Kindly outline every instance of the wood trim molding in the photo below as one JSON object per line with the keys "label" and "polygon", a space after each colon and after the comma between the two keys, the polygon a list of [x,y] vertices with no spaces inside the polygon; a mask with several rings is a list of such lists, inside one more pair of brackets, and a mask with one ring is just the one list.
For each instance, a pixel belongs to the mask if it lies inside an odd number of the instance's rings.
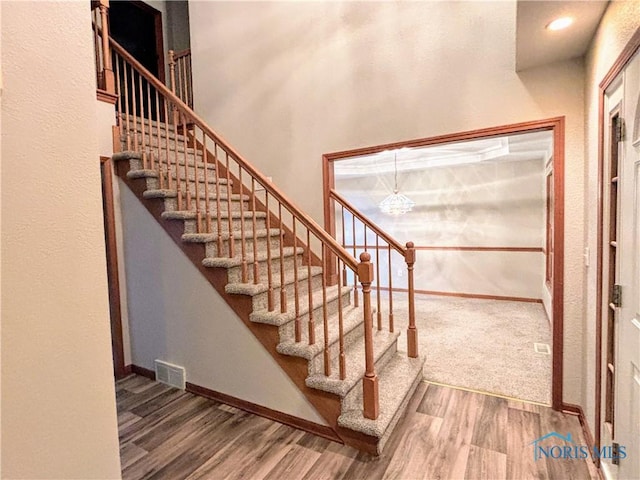
{"label": "wood trim molding", "polygon": [[[566,414],[578,416],[579,420],[587,446],[592,450],[595,445],[593,436],[583,409],[580,405],[565,403],[563,405],[562,412]],[[600,479],[604,480],[603,472],[599,467],[599,459],[592,456],[592,461],[595,465]]]}
{"label": "wood trim molding", "polygon": [[[623,70],[631,59],[640,48],[640,28],[638,28],[603,78],[599,85],[598,100],[598,168],[597,181],[598,185],[597,222],[596,269],[596,296],[595,325],[596,329],[595,336],[596,347],[595,384],[595,446],[599,448],[601,443],[602,401],[601,402],[602,390],[602,304],[603,296],[602,287],[603,265],[603,250],[604,234],[602,226],[603,219],[604,191],[604,136],[607,131],[604,124],[604,118],[609,115],[605,110],[605,91]],[[596,459],[596,466],[600,464],[599,459]]]}
{"label": "wood trim molding", "polygon": [[[424,290],[414,289],[415,294],[440,296],[444,296],[466,298],[470,298],[490,300],[513,301],[531,303],[543,303],[541,299],[525,297],[504,296],[468,293]],[[393,287],[392,292],[405,293],[409,290],[405,288],[399,288]],[[385,291],[389,291],[389,287],[380,287],[380,290]],[[375,290],[378,288],[374,286],[371,290]]]}
{"label": "wood trim molding", "polygon": [[114,375],[116,379],[122,378],[127,375],[124,358],[124,346],[121,313],[121,303],[119,277],[115,220],[115,211],[113,193],[113,174],[112,161],[110,157],[100,156],[100,162],[102,181],[103,216],[106,254],[109,300],[110,319],[114,368]]}
{"label": "wood trim molding", "polygon": [[219,392],[194,384],[186,382],[186,391],[239,409],[277,422],[330,440],[342,444],[343,442],[331,428],[317,423],[263,406],[223,393]]}
{"label": "wood trim molding", "polygon": [[506,135],[542,131],[552,131],[554,139],[553,165],[554,175],[553,185],[555,202],[554,217],[554,236],[555,254],[553,260],[554,281],[552,287],[552,313],[553,317],[552,342],[552,406],[554,410],[561,410],[563,403],[563,368],[564,284],[564,184],[565,116],[550,118],[449,134],[366,147],[324,154],[322,158],[323,164],[324,219],[325,229],[335,237],[335,212],[330,203],[330,191],[335,187],[334,162],[351,157],[372,154],[404,147],[422,147],[432,145]]}
{"label": "wood trim molding", "polygon": [[[436,246],[416,245],[414,250],[433,251],[464,251],[487,252],[521,252],[544,253],[544,249],[540,247],[508,247],[486,246]],[[384,245],[376,247],[375,245],[368,245],[365,247],[369,250],[389,250],[389,245]],[[365,245],[356,245],[355,249],[364,249]],[[354,245],[345,245],[345,249],[352,249]]]}
{"label": "wood trim molding", "polygon": [[156,379],[155,372],[152,370],[133,364],[128,366],[128,368],[131,372],[132,373],[148,378],[155,381]]}
{"label": "wood trim molding", "polygon": [[97,100],[100,101],[114,105],[116,104],[118,96],[117,95],[98,88],[96,92],[97,94]]}

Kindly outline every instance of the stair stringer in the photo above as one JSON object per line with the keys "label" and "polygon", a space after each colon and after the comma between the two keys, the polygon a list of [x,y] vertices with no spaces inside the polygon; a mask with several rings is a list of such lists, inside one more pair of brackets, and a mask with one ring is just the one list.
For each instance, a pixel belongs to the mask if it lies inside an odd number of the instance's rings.
{"label": "stair stringer", "polygon": [[[127,173],[130,169],[130,161],[117,161],[114,166],[117,174],[189,259],[247,327],[321,416],[326,420],[328,427],[318,426],[315,433],[337,442],[346,444],[363,451],[376,455],[378,454],[378,438],[338,426],[338,418],[341,413],[341,397],[335,394],[308,387],[305,382],[308,375],[308,361],[304,358],[280,354],[276,349],[279,342],[278,327],[250,321],[250,314],[253,310],[251,298],[244,295],[228,294],[225,289],[227,282],[227,268],[205,267],[202,262],[206,255],[204,244],[183,242],[182,237],[184,230],[182,223],[163,219],[161,214],[165,211],[163,198],[144,198],[143,194],[147,187],[145,178],[128,178]],[[278,228],[277,223],[273,223],[273,228]]]}

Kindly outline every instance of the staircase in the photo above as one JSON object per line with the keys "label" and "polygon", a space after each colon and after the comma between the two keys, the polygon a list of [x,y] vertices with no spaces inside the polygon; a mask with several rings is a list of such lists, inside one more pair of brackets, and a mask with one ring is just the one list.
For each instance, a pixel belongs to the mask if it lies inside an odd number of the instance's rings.
{"label": "staircase", "polygon": [[[230,306],[328,423],[337,440],[373,454],[381,452],[422,377],[423,358],[397,351],[399,333],[381,325],[374,326],[371,287],[374,269],[369,252],[362,253],[358,261],[312,220],[301,212],[273,185],[230,147],[166,87],[152,76],[112,39],[110,44],[114,52],[118,126],[114,131],[115,145],[121,148],[113,157],[117,173]],[[376,299],[380,311],[379,288]]]}

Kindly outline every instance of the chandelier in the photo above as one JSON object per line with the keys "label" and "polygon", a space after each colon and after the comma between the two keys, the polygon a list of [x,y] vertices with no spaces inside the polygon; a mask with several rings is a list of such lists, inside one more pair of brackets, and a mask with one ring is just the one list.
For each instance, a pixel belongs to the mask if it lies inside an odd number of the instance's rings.
{"label": "chandelier", "polygon": [[397,173],[397,152],[394,152],[394,186],[393,193],[385,198],[379,205],[380,210],[384,213],[396,216],[404,214],[412,210],[415,205],[415,202],[399,192],[398,188]]}

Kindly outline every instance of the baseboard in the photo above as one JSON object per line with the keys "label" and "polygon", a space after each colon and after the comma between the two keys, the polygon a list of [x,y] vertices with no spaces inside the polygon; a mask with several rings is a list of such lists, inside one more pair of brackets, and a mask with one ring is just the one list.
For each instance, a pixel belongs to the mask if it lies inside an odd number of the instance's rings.
{"label": "baseboard", "polygon": [[155,371],[142,367],[133,364],[129,366],[131,368],[131,372],[138,375],[143,376],[150,379],[155,381]]}
{"label": "baseboard", "polygon": [[245,411],[277,422],[336,442],[343,443],[339,436],[328,426],[322,425],[259,405],[239,398],[187,382],[186,385],[186,391]]}
{"label": "baseboard", "polygon": [[[331,427],[319,424],[288,414],[281,412],[226,394],[219,392],[188,382],[187,381],[185,390],[190,393],[210,399],[277,422],[339,443],[344,443],[341,439]],[[155,380],[155,371],[132,364],[125,367],[129,372]]]}
{"label": "baseboard", "polygon": [[[562,413],[578,416],[579,421],[586,441],[589,448],[593,450],[594,444],[595,445],[593,436],[585,414],[583,408],[579,405],[573,404],[563,403],[562,408]],[[605,480],[604,479],[603,473],[598,462],[592,459],[594,464],[597,468],[598,473],[601,479]]]}
{"label": "baseboard", "polygon": [[129,375],[133,373],[132,366],[133,365],[126,365],[124,368],[124,376]]}

